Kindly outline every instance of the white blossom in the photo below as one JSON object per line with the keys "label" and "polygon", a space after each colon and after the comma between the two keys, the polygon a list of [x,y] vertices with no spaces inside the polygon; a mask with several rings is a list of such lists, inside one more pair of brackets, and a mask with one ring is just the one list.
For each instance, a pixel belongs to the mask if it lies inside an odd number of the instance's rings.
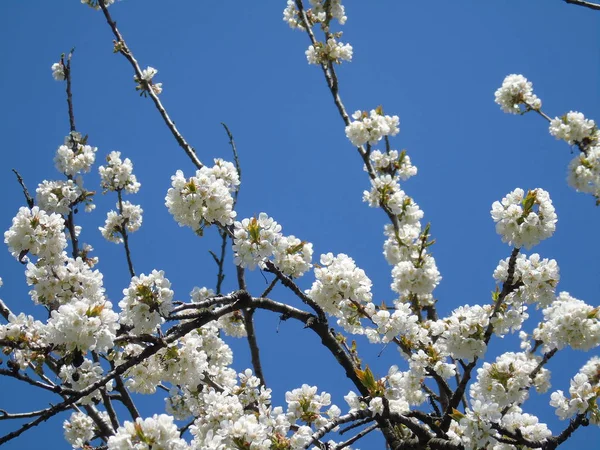
{"label": "white blossom", "polygon": [[91,270],[89,265],[79,256],[77,259],[67,258],[63,264],[50,265],[38,263],[39,264],[28,263],[26,272],[27,283],[34,287],[29,293],[35,303],[44,304],[51,307],[58,305],[70,303],[72,300],[85,298],[90,304],[99,304],[105,301],[103,282],[103,275],[97,270]]}
{"label": "white blossom", "polygon": [[543,310],[544,319],[533,332],[534,338],[544,343],[543,350],[548,351],[554,348],[562,349],[566,345],[574,349],[587,351],[600,345],[600,309],[591,306],[580,300],[574,298],[567,292],[561,292],[554,302]]}
{"label": "white blossom", "polygon": [[195,176],[186,179],[180,170],[171,178],[173,187],[169,189],[165,200],[165,204],[180,226],[189,226],[196,232],[201,234],[206,226],[216,222],[222,225],[231,225],[237,213],[233,209],[233,198],[231,194],[239,183],[239,179],[232,171],[236,169],[217,161],[214,168],[203,167],[197,171]]}
{"label": "white blossom", "polygon": [[[495,101],[502,109],[505,113],[519,114],[526,112],[528,108],[539,110],[541,107],[541,100],[537,96],[533,94],[532,83],[521,75],[512,74],[507,76],[504,80],[502,85],[495,93]],[[520,108],[523,104],[525,109]]]}
{"label": "white blossom", "polygon": [[581,153],[574,157],[569,165],[567,180],[570,186],[580,192],[593,194],[596,198],[600,198],[600,146],[593,146],[588,149],[586,153]]}
{"label": "white blossom", "polygon": [[281,226],[265,213],[260,213],[258,217],[249,218],[234,222],[234,242],[233,249],[235,253],[234,261],[237,266],[253,269],[265,259],[273,255],[281,238]]}
{"label": "white blossom", "polygon": [[525,193],[522,189],[517,188],[501,200],[493,203],[491,213],[493,219],[496,224],[496,232],[501,235],[502,241],[517,247],[524,247],[528,249],[549,237],[555,232],[557,217],[548,193],[542,189],[538,188]]}
{"label": "white blossom", "polygon": [[48,342],[56,346],[63,346],[67,351],[78,350],[85,353],[89,350],[106,351],[112,347],[118,327],[118,316],[112,309],[112,304],[107,301],[100,303],[91,303],[85,299],[71,301],[70,303],[61,305],[57,310],[52,311],[46,329],[46,338]]}
{"label": "white blossom", "polygon": [[347,61],[350,62],[352,60],[353,50],[351,45],[336,41],[334,38],[329,38],[325,44],[321,42],[316,42],[315,45],[310,45],[305,53],[309,64],[327,64],[331,62],[339,64],[343,61]]}
{"label": "white blossom", "polygon": [[274,253],[274,264],[285,274],[291,277],[297,278],[301,276],[312,267],[311,263],[313,251],[313,247],[311,243],[303,241],[292,235],[290,236],[284,236],[280,237],[276,246]]}
{"label": "white blossom", "polygon": [[162,93],[162,83],[154,83],[153,78],[159,70],[149,66],[141,71],[141,78],[134,74],[134,79],[138,84],[136,87],[137,90],[144,91],[151,89],[154,94],[158,95]]}
{"label": "white blossom", "polygon": [[68,176],[74,176],[80,172],[89,172],[91,167],[95,160],[96,147],[92,147],[86,143],[86,139],[82,137],[80,133],[75,132],[71,132],[71,134],[65,138],[64,144],[59,147],[54,158],[55,165],[58,171]]}
{"label": "white blossom", "polygon": [[49,214],[39,208],[39,207],[35,206],[31,209],[22,206],[19,211],[12,221],[12,225],[9,230],[4,233],[4,242],[7,244],[12,255],[20,261],[28,253],[42,259],[48,264],[63,260],[63,252],[67,245],[64,230],[65,225],[64,220],[60,215],[55,213]]}
{"label": "white blossom", "polygon": [[551,120],[549,128],[550,134],[556,138],[566,141],[570,145],[577,143],[583,144],[587,141],[593,141],[593,143],[597,143],[600,136],[597,126],[593,120],[588,119],[580,112],[571,111],[561,117],[557,117]]}
{"label": "white blossom", "polygon": [[60,181],[49,181],[45,180],[39,184],[36,190],[36,195],[37,205],[48,213],[55,213],[67,216],[70,212],[72,207],[78,203],[84,201],[86,202],[85,210],[88,212],[95,208],[91,200],[90,193],[86,192],[82,187],[72,180]]}
{"label": "white blossom", "polygon": [[353,145],[358,147],[368,142],[369,144],[374,145],[385,136],[395,136],[399,131],[399,120],[398,116],[392,116],[384,115],[381,107],[369,112],[357,111],[351,117],[355,120],[345,128],[346,135]]}
{"label": "white blossom", "polygon": [[314,269],[316,281],[312,285],[311,289],[306,292],[325,312],[337,317],[343,317],[342,306],[343,302],[362,304],[363,305],[370,303],[372,298],[371,289],[372,283],[363,270],[357,267],[353,259],[343,253],[335,256],[331,253],[321,255],[320,260],[321,266]]}
{"label": "white blossom", "polygon": [[111,211],[108,212],[104,227],[99,227],[103,237],[110,242],[119,243],[123,242],[123,234],[125,229],[129,234],[138,230],[142,224],[142,216],[143,210],[139,205],[135,205],[127,201],[123,201],[120,206],[118,202],[116,206],[118,208],[122,207],[121,212]]}
{"label": "white blossom", "polygon": [[137,193],[141,185],[133,173],[133,165],[129,157],[122,160],[120,157],[121,153],[117,151],[113,151],[106,157],[107,165],[98,167],[101,180],[101,186],[104,191],[119,191],[124,190],[129,193]]}
{"label": "white blossom", "polygon": [[120,317],[120,322],[127,325],[132,325],[134,333],[152,333],[156,331],[157,327],[163,323],[165,318],[170,312],[172,308],[173,291],[170,289],[171,285],[168,279],[164,277],[164,271],[153,270],[151,274],[136,276],[132,278],[129,288],[123,290],[124,298],[118,305],[122,310]]}
{"label": "white blossom", "polygon": [[111,436],[108,441],[108,450],[187,450],[189,447],[185,441],[180,436],[177,425],[173,422],[173,417],[165,414],[158,415],[156,414],[145,419],[138,417],[135,422],[125,421],[124,425],[119,427],[115,435]]}
{"label": "white blossom", "polygon": [[60,60],[59,62],[52,64],[51,68],[52,70],[52,74],[53,78],[57,81],[64,81],[65,79],[65,73],[63,64]]}

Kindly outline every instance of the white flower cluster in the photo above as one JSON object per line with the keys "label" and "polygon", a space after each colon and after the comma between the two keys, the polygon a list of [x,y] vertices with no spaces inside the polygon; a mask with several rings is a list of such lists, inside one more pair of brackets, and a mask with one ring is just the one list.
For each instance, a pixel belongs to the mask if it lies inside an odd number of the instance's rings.
{"label": "white flower cluster", "polygon": [[567,398],[561,389],[551,394],[551,398],[550,405],[556,408],[556,413],[561,420],[570,419],[576,414],[589,414],[590,422],[596,425],[600,425],[600,412],[598,402],[598,398],[600,398],[600,387],[599,383],[600,379],[598,375],[600,372],[600,357],[594,356],[584,365],[571,381],[569,390],[570,398]]}
{"label": "white flower cluster", "polygon": [[[100,10],[99,0],[81,0],[81,4],[86,4],[92,8],[96,10]],[[103,0],[104,6],[108,7],[113,4],[116,0]]]}
{"label": "white flower cluster", "polygon": [[195,176],[186,179],[180,170],[171,178],[173,187],[169,189],[165,200],[165,204],[180,226],[189,226],[196,232],[201,234],[204,227],[216,222],[222,225],[232,225],[237,212],[233,211],[233,201],[232,192],[236,191],[239,184],[239,177],[236,169],[232,164],[221,160],[215,160],[215,166],[209,168],[205,166],[196,172]]}
{"label": "white flower cluster", "polygon": [[406,303],[396,302],[394,311],[391,313],[389,310],[381,309],[371,317],[377,328],[376,330],[372,329],[367,329],[367,336],[371,342],[382,342],[387,343],[392,341],[395,337],[400,336],[405,337],[407,341],[418,342],[424,342],[428,341],[427,332],[419,323],[419,318],[412,311],[410,305]]}
{"label": "white flower cluster", "polygon": [[64,81],[65,79],[65,73],[64,69],[65,69],[63,64],[60,60],[59,62],[52,64],[51,69],[53,78],[57,81]]}
{"label": "white flower cluster", "polygon": [[65,226],[64,219],[57,213],[48,214],[35,205],[32,209],[22,206],[12,221],[12,226],[4,234],[4,240],[13,256],[22,261],[27,253],[44,260],[47,265],[63,259],[63,253],[67,245],[66,238],[63,230]]}
{"label": "white flower cluster", "polygon": [[142,216],[143,210],[139,205],[135,205],[127,201],[123,201],[121,206],[118,202],[116,206],[118,209],[122,206],[120,213],[116,211],[108,211],[104,227],[99,227],[103,237],[110,242],[119,243],[123,242],[123,231],[126,230],[129,234],[138,230],[142,224]]}
{"label": "white flower cluster", "polygon": [[567,180],[570,186],[580,192],[590,193],[600,200],[600,145],[589,148],[586,153],[582,153],[574,157],[569,166]]}
{"label": "white flower cluster", "polygon": [[587,351],[600,345],[600,308],[591,306],[580,300],[571,297],[568,292],[561,292],[554,302],[543,310],[544,319],[533,332],[534,339],[542,342],[544,353],[554,348],[561,349],[568,346],[574,349]]}
{"label": "white flower cluster", "polygon": [[523,246],[528,249],[549,237],[555,232],[557,217],[548,193],[539,188],[525,192],[518,187],[499,202],[494,202],[492,206],[491,215],[496,225],[496,232],[501,235],[502,241],[519,248]]}
{"label": "white flower cluster", "polygon": [[351,117],[355,120],[345,128],[346,135],[353,145],[358,147],[368,142],[369,144],[374,145],[385,136],[395,136],[399,131],[399,117],[384,115],[381,107],[369,112],[357,111]]}
{"label": "white flower cluster", "polygon": [[334,405],[327,410],[328,418],[322,417],[321,409],[331,405],[331,398],[330,394],[323,392],[319,395],[316,386],[309,386],[303,383],[302,387],[286,392],[285,399],[288,405],[287,416],[288,420],[292,423],[299,420],[309,425],[316,425],[316,427],[320,427],[326,424],[330,420],[340,415],[340,409]]}
{"label": "white flower cluster", "polygon": [[52,309],[60,305],[64,305],[78,299],[86,299],[91,305],[104,304],[105,300],[103,281],[103,275],[97,270],[92,270],[88,264],[78,257],[78,259],[66,258],[63,264],[58,264],[50,266],[39,262],[36,264],[28,263],[26,273],[27,283],[34,287],[29,293],[35,303],[47,305]]}
{"label": "white flower cluster", "polygon": [[316,42],[315,45],[310,45],[305,53],[309,64],[314,64],[318,65],[323,64],[327,64],[331,62],[339,64],[343,61],[351,62],[353,53],[353,49],[351,45],[336,41],[334,38],[329,38],[326,43]]}
{"label": "white flower cluster", "polygon": [[244,219],[241,222],[237,221],[234,224],[234,243],[232,248],[235,252],[234,263],[239,266],[253,269],[265,259],[273,255],[282,236],[281,231],[281,226],[265,213],[260,213],[258,218]]}
{"label": "white flower cluster", "polygon": [[169,280],[164,277],[164,271],[153,270],[151,274],[147,275],[143,275],[133,277],[128,288],[123,290],[124,298],[118,305],[122,310],[120,317],[120,323],[133,326],[133,333],[140,334],[152,333],[156,332],[157,327],[164,322],[164,318],[169,314],[172,309],[173,292]]}
{"label": "white flower cluster", "polygon": [[21,370],[26,370],[31,362],[36,360],[39,356],[43,361],[43,352],[41,351],[46,344],[44,324],[36,320],[31,316],[26,316],[23,312],[17,316],[10,314],[8,318],[8,323],[4,325],[0,325],[0,340],[6,340],[15,344],[15,348],[4,347],[3,350],[6,354],[10,353]]}
{"label": "white flower cluster", "polygon": [[501,435],[492,428],[492,423],[496,423],[503,428],[533,442],[539,442],[553,435],[546,424],[540,423],[537,417],[523,412],[519,406],[513,406],[506,411],[501,412],[497,404],[491,403],[486,403],[476,400],[464,414],[455,414],[448,435],[455,444],[460,444],[467,449],[490,449],[501,450],[515,449],[513,445],[503,443],[500,439],[504,440]]}
{"label": "white flower cluster", "polygon": [[534,356],[528,353],[517,353],[507,352],[498,357],[494,363],[484,363],[482,367],[477,370],[477,381],[469,387],[472,400],[478,400],[484,403],[497,404],[500,409],[523,403],[529,396],[529,387],[534,386],[539,393],[547,392],[550,386],[550,372],[543,367],[532,380],[530,376],[535,370],[541,361],[541,357]]}
{"label": "white flower cluster", "polygon": [[88,350],[96,350],[102,352],[112,347],[118,327],[118,316],[112,309],[112,304],[107,301],[99,303],[93,303],[85,299],[71,301],[62,305],[56,310],[52,311],[46,327],[46,337],[48,341],[56,346],[60,346],[63,351],[69,351],[78,350],[85,354]]}
{"label": "white flower cluster", "polygon": [[597,144],[600,137],[600,133],[594,121],[586,118],[582,113],[571,111],[561,117],[557,117],[550,122],[549,130],[551,135],[558,139],[564,140],[570,145],[577,144]]}
{"label": "white flower cluster", "polygon": [[96,431],[94,421],[88,416],[80,412],[73,412],[69,419],[64,421],[63,426],[65,439],[71,444],[73,448],[81,448],[92,440]]}
{"label": "white flower cluster", "polygon": [[106,157],[107,165],[98,167],[101,180],[101,185],[104,191],[120,191],[124,190],[128,193],[137,193],[141,185],[133,173],[133,165],[129,157],[122,160],[120,157],[121,153],[117,151],[113,151]]}
{"label": "white flower cluster", "polygon": [[312,262],[313,248],[312,243],[302,241],[291,234],[290,236],[283,236],[279,238],[274,254],[274,264],[285,274],[291,277],[296,278],[300,277],[312,267],[311,260]]}
{"label": "white flower cluster", "polygon": [[357,267],[353,259],[343,253],[335,256],[331,253],[321,255],[320,261],[321,266],[314,269],[316,281],[312,285],[311,289],[306,292],[325,312],[341,319],[338,323],[347,328],[351,325],[359,325],[360,319],[363,315],[361,308],[367,307],[374,314],[374,306],[371,302],[372,295],[371,290],[372,283],[363,270]]}
{"label": "white flower cluster", "polygon": [[151,417],[144,419],[138,417],[135,422],[126,421],[122,427],[119,427],[115,435],[111,436],[108,441],[108,450],[131,450],[132,448],[138,450],[186,450],[190,448],[185,441],[181,439],[179,430],[172,416],[164,414],[158,415],[156,414]]}
{"label": "white flower cluster", "polygon": [[450,317],[430,323],[431,330],[431,334],[439,337],[436,343],[443,353],[450,355],[456,359],[462,359],[466,361],[471,361],[476,357],[481,357],[484,353],[487,347],[484,341],[485,332],[489,324],[489,318],[493,309],[488,305],[484,306],[476,305],[472,306],[466,305],[455,309]]}
{"label": "white flower cluster", "polygon": [[144,93],[150,88],[154,94],[158,95],[162,93],[162,83],[153,83],[153,77],[157,74],[158,70],[152,67],[148,66],[146,69],[142,70],[140,79],[137,75],[134,75],[134,80],[137,84],[136,89]]}
{"label": "white flower cluster", "polygon": [[432,293],[441,280],[441,276],[435,262],[435,259],[429,254],[423,253],[419,261],[410,260],[398,262],[392,270],[393,281],[392,285],[392,289],[402,295],[416,294],[422,296],[426,296]]}
{"label": "white flower cluster", "polygon": [[95,160],[95,153],[98,149],[87,144],[87,139],[82,137],[80,133],[75,132],[71,132],[70,135],[65,137],[64,144],[59,147],[54,158],[55,165],[58,171],[68,176],[74,176],[80,172],[88,173]]}
{"label": "white flower cluster", "polygon": [[[306,11],[306,14],[310,24],[313,25],[316,23],[325,23],[327,19],[327,13],[324,0],[310,0],[311,8]],[[287,5],[283,13],[283,20],[288,23],[291,28],[303,30],[305,29],[298,16],[299,14],[294,0],[288,0]],[[340,25],[344,25],[347,19],[345,15],[345,9],[340,0],[330,0],[328,3],[329,10],[332,18],[337,20]]]}
{"label": "white flower cluster", "polygon": [[[63,382],[68,384],[72,389],[81,391],[87,388],[91,385],[102,379],[105,374],[102,366],[98,363],[85,358],[81,364],[77,367],[71,364],[62,365],[59,375]],[[97,390],[78,400],[78,404],[86,405],[95,402],[97,403],[101,398],[101,392]],[[107,391],[112,391],[113,387],[113,380],[105,384]]]}
{"label": "white flower cluster", "polygon": [[[530,109],[539,110],[541,107],[541,101],[533,92],[532,83],[521,75],[513,74],[507,76],[504,80],[502,85],[495,93],[495,102],[501,107],[504,112],[514,114],[522,114]],[[525,109],[520,108],[523,104]]]}
{"label": "white flower cluster", "polygon": [[[536,303],[537,307],[544,308],[554,301],[555,297],[555,289],[560,279],[559,272],[559,268],[555,260],[541,259],[540,254],[533,254],[528,257],[521,253],[516,260],[515,269],[513,277],[513,284],[522,284],[517,290],[512,292],[506,297],[505,302],[515,307],[520,308],[523,303],[528,304]],[[509,258],[501,260],[494,273],[494,277],[497,281],[502,283],[506,281],[508,277]]]}
{"label": "white flower cluster", "polygon": [[[417,174],[417,167],[412,165],[410,157],[409,157],[404,149],[400,154],[397,150],[391,150],[385,153],[378,150],[373,150],[370,155],[370,160],[372,168],[378,176],[387,175],[398,178],[401,180],[405,181]],[[365,164],[364,171],[368,170]]]}
{"label": "white flower cluster", "polygon": [[70,213],[71,207],[85,200],[86,204],[85,211],[89,212],[96,207],[91,201],[90,195],[77,183],[72,180],[60,181],[49,181],[45,180],[39,184],[36,190],[36,198],[38,207],[48,213],[55,213],[66,216]]}

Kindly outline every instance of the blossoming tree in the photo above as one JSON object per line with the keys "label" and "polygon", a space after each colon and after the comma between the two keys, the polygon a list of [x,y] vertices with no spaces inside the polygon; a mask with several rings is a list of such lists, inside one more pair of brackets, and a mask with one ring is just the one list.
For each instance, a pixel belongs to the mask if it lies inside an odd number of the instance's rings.
{"label": "blossoming tree", "polygon": [[[558,217],[552,191],[536,184],[506,189],[485,213],[504,245],[487,281],[480,285],[470,280],[474,267],[455,266],[445,278],[460,278],[445,305],[436,253],[435,231],[447,224],[430,222],[418,203],[419,191],[406,182],[431,161],[401,147],[400,120],[384,97],[351,113],[346,107],[344,77],[347,63],[361,56],[342,34],[348,16],[340,0],[287,0],[282,18],[308,46],[306,60],[318,74],[333,105],[319,117],[344,149],[335,156],[363,169],[362,201],[383,214],[383,235],[366,216],[369,211],[345,218],[357,228],[345,251],[332,251],[301,227],[288,234],[288,226],[267,205],[277,187],[270,184],[248,196],[244,161],[261,156],[237,147],[232,130],[224,124],[226,151],[213,159],[180,130],[163,100],[169,85],[155,68],[142,64],[118,17],[120,7],[111,0],[82,0],[97,11],[90,18],[113,32],[113,49],[133,71],[133,88],[152,105],[135,105],[153,111],[154,122],[143,131],[151,144],[159,117],[181,158],[162,186],[161,206],[187,244],[162,255],[144,254],[144,246],[160,248],[164,223],[135,242],[148,226],[149,207],[136,201],[147,184],[139,174],[155,152],[139,153],[134,165],[126,150],[102,151],[80,125],[98,118],[76,116],[79,89],[100,87],[77,82],[77,57],[71,50],[51,66],[53,78],[66,89],[68,131],[54,153],[55,173],[34,187],[24,170],[16,170],[12,191],[24,205],[12,212],[3,238],[13,261],[6,280],[15,285],[25,277],[31,305],[24,305],[13,287],[0,303],[0,344],[4,352],[0,373],[6,383],[52,399],[25,411],[16,404],[2,403],[0,423],[12,425],[0,437],[0,444],[17,442],[43,422],[61,420],[65,438],[73,448],[142,449],[337,449],[384,444],[393,449],[551,449],[593,431],[584,427],[599,425],[600,358],[592,353],[600,344],[600,308],[593,303],[598,297],[584,299],[559,287],[559,262],[536,250],[556,234]],[[568,176],[548,171],[532,179],[556,178],[571,189],[562,203],[585,199],[590,229],[596,222],[594,203],[600,202],[600,132],[594,120],[577,111],[549,113],[525,76],[496,74],[495,114],[526,115],[530,129],[548,121],[549,133],[573,153],[562,160]],[[318,171],[318,154],[312,154],[300,168],[278,160],[283,179],[301,174],[302,183],[312,183],[329,204],[342,202],[339,181],[346,175],[327,168],[329,179],[311,178],[311,171]],[[594,235],[561,244],[579,255],[599,249]],[[372,274],[360,266],[357,248],[380,255],[383,244],[383,257]],[[553,6],[589,15],[596,4],[573,0]],[[445,199],[456,209],[481,211],[470,197]],[[479,235],[461,244],[473,261],[480,252]],[[279,347],[275,341],[295,323],[300,325],[291,343]],[[321,210],[310,222],[338,221],[332,229],[351,226]],[[573,351],[589,351],[577,367],[551,364],[572,359]],[[445,145],[433,126],[422,147]],[[189,296],[182,295],[175,279],[194,278]],[[277,392],[285,384],[272,378],[297,378],[298,384]],[[116,244],[106,258],[86,241],[101,247]],[[97,204],[109,207],[99,223],[88,218],[100,215]],[[487,168],[489,182],[503,176]],[[563,373],[563,381],[556,385],[550,374]],[[463,227],[470,227],[468,211],[462,213]],[[265,118],[246,117],[260,128]],[[580,226],[576,214],[566,214],[574,226]],[[209,242],[201,255],[193,245]],[[164,403],[147,403],[146,397],[159,397]],[[548,410],[559,418],[549,427]],[[364,235],[372,230],[374,237],[363,246]],[[98,186],[92,186],[92,173],[99,174]],[[320,141],[308,131],[300,137]],[[293,188],[302,197],[304,184]],[[334,385],[349,386],[342,394]]]}

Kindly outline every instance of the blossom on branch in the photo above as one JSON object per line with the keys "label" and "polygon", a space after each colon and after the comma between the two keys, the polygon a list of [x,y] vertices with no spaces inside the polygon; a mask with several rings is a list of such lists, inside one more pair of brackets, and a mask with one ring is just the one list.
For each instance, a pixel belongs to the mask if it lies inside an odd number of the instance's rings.
{"label": "blossom on branch", "polygon": [[521,75],[513,74],[507,76],[504,80],[502,85],[495,93],[495,102],[501,107],[504,112],[514,114],[523,114],[531,109],[536,110],[540,110],[542,102],[533,92],[532,83]]}
{"label": "blossom on branch", "polygon": [[555,232],[557,217],[548,193],[542,189],[538,188],[525,193],[522,189],[517,188],[501,200],[493,203],[491,213],[493,219],[496,224],[496,232],[501,235],[502,241],[519,248],[523,246],[528,249],[549,237]]}

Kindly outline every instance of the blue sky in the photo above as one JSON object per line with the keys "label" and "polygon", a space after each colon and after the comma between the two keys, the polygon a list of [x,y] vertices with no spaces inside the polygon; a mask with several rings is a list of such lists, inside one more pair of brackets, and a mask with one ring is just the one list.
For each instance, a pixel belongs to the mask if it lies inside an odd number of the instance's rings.
{"label": "blue sky", "polygon": [[[492,100],[505,75],[519,72],[532,81],[546,113],[553,117],[574,110],[600,121],[600,31],[598,13],[555,0],[484,2],[404,2],[382,0],[375,2],[345,1],[348,18],[343,39],[354,46],[353,62],[339,67],[340,93],[349,112],[383,105],[386,113],[399,115],[401,132],[391,141],[394,147],[407,150],[420,173],[402,187],[421,207],[437,241],[432,250],[443,278],[435,293],[442,316],[462,304],[486,303],[495,286],[492,274],[500,258],[508,257],[511,249],[497,237],[489,213],[492,203],[516,187],[548,189],[559,217],[555,235],[532,250],[557,260],[561,270],[560,289],[597,306],[599,299],[600,211],[591,197],[574,192],[565,182],[566,166],[575,153],[549,135],[546,122],[531,113],[521,117],[504,114]],[[227,122],[236,140],[244,173],[237,213],[241,219],[265,211],[283,226],[283,231],[314,243],[315,256],[328,252],[349,254],[374,282],[374,299],[392,301],[390,269],[382,255],[384,214],[361,203],[362,193],[370,185],[357,152],[347,140],[319,67],[308,66],[304,54],[309,38],[281,21],[285,1],[233,2],[122,0],[110,9],[141,66],[154,66],[165,90],[160,98],[183,134],[208,164],[214,157],[231,158],[227,137],[219,122]],[[186,300],[193,286],[215,287],[216,271],[208,250],[219,247],[214,229],[199,240],[189,229],[179,228],[164,206],[164,197],[177,168],[189,176],[194,169],[163,124],[151,101],[137,96],[131,68],[122,56],[112,54],[112,35],[102,15],[74,1],[24,3],[10,0],[1,3],[0,49],[5,60],[0,75],[4,108],[0,131],[4,139],[0,181],[0,227],[5,231],[24,200],[10,168],[18,169],[32,192],[42,179],[60,178],[51,161],[68,130],[64,85],[53,80],[49,66],[72,47],[76,125],[98,149],[97,162],[114,149],[131,159],[142,190],[127,200],[141,204],[145,211],[143,228],[130,238],[137,273],[161,269],[172,282],[176,299]],[[257,334],[263,353],[265,376],[279,405],[286,391],[307,383],[332,393],[333,401],[345,410],[343,397],[352,387],[312,334],[296,325],[258,312]],[[85,179],[86,187],[98,190],[96,213],[79,216],[84,241],[95,246],[109,297],[116,305],[129,281],[122,247],[103,242],[98,229],[117,198],[101,195],[96,167]],[[14,310],[44,316],[29,300],[22,267],[5,251],[0,253],[1,298]],[[47,448],[69,448],[62,436],[62,418],[55,418],[5,446],[9,449],[38,448],[42,440]],[[51,400],[2,378],[0,408],[14,412],[43,408]],[[565,351],[551,362],[553,389],[568,390],[568,380],[592,354]],[[391,364],[404,364],[395,349],[371,346],[359,338],[358,345],[379,377]],[[529,405],[556,433],[564,428],[548,405],[549,394],[533,397]],[[250,366],[246,342],[233,340],[237,370]],[[582,429],[564,448],[574,448],[600,436],[597,429]],[[517,348],[514,336],[492,344],[490,355]],[[257,295],[266,283],[260,272],[249,273],[250,285]],[[297,305],[297,301],[281,287],[271,297]],[[230,264],[224,290],[235,290],[234,273]],[[149,415],[156,404],[142,398],[142,408]],[[1,435],[14,428],[14,423],[0,422]],[[377,438],[357,447],[381,448]],[[311,287],[311,274],[300,281],[301,288]],[[529,331],[536,325],[530,320],[524,327]]]}

